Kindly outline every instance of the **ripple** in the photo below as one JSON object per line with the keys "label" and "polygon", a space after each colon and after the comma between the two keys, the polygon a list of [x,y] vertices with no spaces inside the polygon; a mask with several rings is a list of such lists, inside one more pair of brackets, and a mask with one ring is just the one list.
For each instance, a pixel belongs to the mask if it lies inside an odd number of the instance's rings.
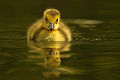
{"label": "ripple", "polygon": [[69,19],[65,21],[67,21],[67,22],[75,24],[99,24],[103,23],[103,21],[95,20],[82,19]]}

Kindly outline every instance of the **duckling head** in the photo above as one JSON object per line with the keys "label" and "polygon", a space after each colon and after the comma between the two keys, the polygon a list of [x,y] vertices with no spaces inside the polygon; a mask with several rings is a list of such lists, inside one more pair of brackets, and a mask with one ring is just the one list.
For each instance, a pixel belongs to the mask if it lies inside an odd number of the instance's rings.
{"label": "duckling head", "polygon": [[43,17],[43,27],[48,30],[52,30],[50,31],[54,30],[57,30],[59,28],[60,18],[60,14],[58,10],[54,9],[49,9],[45,10]]}

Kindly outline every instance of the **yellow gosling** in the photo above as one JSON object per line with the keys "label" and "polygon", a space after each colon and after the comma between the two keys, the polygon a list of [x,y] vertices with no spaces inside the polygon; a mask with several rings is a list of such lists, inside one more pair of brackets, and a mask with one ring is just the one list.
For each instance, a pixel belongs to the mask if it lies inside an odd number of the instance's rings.
{"label": "yellow gosling", "polygon": [[28,30],[27,37],[27,39],[33,41],[38,41],[36,42],[41,41],[71,41],[71,34],[70,30],[60,19],[60,12],[58,10],[54,9],[48,9],[44,11],[44,13],[43,18],[34,23]]}

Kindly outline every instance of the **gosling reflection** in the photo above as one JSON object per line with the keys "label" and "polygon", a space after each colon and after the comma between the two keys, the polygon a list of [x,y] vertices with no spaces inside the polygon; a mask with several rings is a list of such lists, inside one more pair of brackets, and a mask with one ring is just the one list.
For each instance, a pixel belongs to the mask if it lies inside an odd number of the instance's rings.
{"label": "gosling reflection", "polygon": [[37,54],[37,56],[33,55],[28,57],[31,58],[37,58],[45,60],[44,61],[44,67],[47,68],[51,68],[55,67],[60,66],[61,62],[61,58],[67,58],[72,56],[69,54],[65,55],[67,54],[60,54],[60,52],[69,51],[70,49],[70,44],[68,43],[37,43],[31,42],[31,44],[30,42],[28,46],[32,49],[29,50],[29,52],[32,52],[39,53],[39,57]]}
{"label": "gosling reflection", "polygon": [[40,55],[34,56],[36,55],[29,56],[29,58],[33,58],[36,59],[36,58],[44,60],[42,61],[44,62],[40,62],[34,63],[40,66],[43,66],[45,69],[42,73],[45,78],[50,79],[58,78],[60,77],[60,73],[63,72],[68,72],[68,73],[72,71],[67,68],[62,67],[61,64],[61,58],[68,58],[72,56],[69,54],[59,54],[62,52],[71,50],[70,49],[70,43],[64,42],[48,42],[50,43],[46,42],[37,42],[37,43],[32,41],[28,41],[28,45],[31,49],[30,48],[30,52],[38,53]]}
{"label": "gosling reflection", "polygon": [[61,63],[61,61],[59,51],[58,49],[45,49],[47,50],[43,50],[45,51],[44,58],[44,62],[45,68],[52,68],[60,65]]}

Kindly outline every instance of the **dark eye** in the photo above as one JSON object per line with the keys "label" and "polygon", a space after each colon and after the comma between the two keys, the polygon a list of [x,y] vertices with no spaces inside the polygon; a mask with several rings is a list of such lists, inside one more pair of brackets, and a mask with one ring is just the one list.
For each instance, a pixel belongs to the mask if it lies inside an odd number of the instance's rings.
{"label": "dark eye", "polygon": [[58,60],[60,58],[57,57],[56,59]]}
{"label": "dark eye", "polygon": [[46,21],[49,21],[47,20],[49,19],[45,18]]}
{"label": "dark eye", "polygon": [[56,22],[58,22],[58,19],[56,19]]}

